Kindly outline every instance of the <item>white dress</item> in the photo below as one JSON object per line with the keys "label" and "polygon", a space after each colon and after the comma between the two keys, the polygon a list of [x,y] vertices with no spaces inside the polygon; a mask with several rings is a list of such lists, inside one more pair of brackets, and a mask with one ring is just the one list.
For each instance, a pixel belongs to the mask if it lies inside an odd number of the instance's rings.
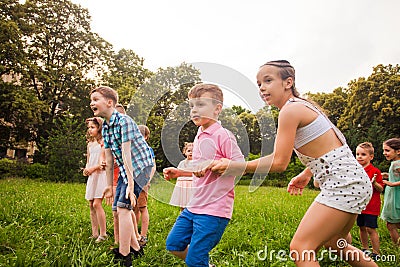
{"label": "white dress", "polygon": [[[170,204],[176,206],[183,208],[187,207],[189,203],[193,196],[193,177],[191,176],[189,177],[178,177],[170,200]],[[188,169],[190,166],[190,161],[186,159],[181,161],[178,165],[177,169]]]}
{"label": "white dress", "polygon": [[[103,192],[107,185],[107,181],[106,174],[105,170],[99,170],[92,173],[88,178],[86,188],[86,193],[85,198],[88,200],[92,200],[96,198],[102,198]],[[89,152],[90,154],[89,161],[86,167],[89,168],[100,164],[102,147],[98,142],[91,142],[89,145]]]}

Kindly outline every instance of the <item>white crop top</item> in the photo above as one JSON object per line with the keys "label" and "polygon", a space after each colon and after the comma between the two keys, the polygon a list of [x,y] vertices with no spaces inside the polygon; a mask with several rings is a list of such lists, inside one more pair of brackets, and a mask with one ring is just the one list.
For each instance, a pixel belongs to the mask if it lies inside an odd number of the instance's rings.
{"label": "white crop top", "polygon": [[317,138],[332,128],[329,122],[324,115],[320,114],[319,114],[317,118],[309,124],[303,127],[297,129],[295,139],[294,145],[295,149],[297,149]]}
{"label": "white crop top", "polygon": [[296,132],[295,140],[294,144],[294,148],[297,149],[317,138],[332,128],[332,124],[326,116],[319,110],[314,106],[310,103],[301,99],[297,99],[290,98],[286,104],[295,102],[304,104],[305,106],[318,113],[318,117],[313,121],[307,125],[297,129]]}

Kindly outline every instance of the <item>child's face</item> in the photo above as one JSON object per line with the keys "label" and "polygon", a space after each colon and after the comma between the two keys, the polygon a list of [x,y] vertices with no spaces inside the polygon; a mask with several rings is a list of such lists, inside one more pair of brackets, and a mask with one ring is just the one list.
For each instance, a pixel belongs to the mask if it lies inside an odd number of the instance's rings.
{"label": "child's face", "polygon": [[97,125],[92,121],[89,121],[87,125],[89,135],[93,137],[96,137],[99,133],[99,129]]}
{"label": "child's face", "polygon": [[273,105],[280,108],[285,104],[286,99],[284,94],[292,85],[292,77],[285,80],[282,80],[279,72],[279,68],[274,66],[270,66],[266,65],[267,66],[262,66],[257,74],[257,82],[259,89],[259,93],[263,101],[269,105]]}
{"label": "child's face", "polygon": [[400,151],[398,150],[394,150],[394,149],[390,147],[385,144],[383,144],[383,155],[384,155],[386,159],[390,161],[400,159]]}
{"label": "child's face", "polygon": [[217,121],[219,114],[222,109],[222,103],[217,103],[217,101],[212,98],[212,93],[206,92],[198,98],[189,98],[190,113],[191,119],[196,126],[202,126],[204,130]]}
{"label": "child's face", "polygon": [[185,154],[185,155],[188,160],[192,160],[193,145],[188,145],[184,154]]}
{"label": "child's face", "polygon": [[369,165],[373,158],[373,155],[371,154],[365,149],[357,146],[356,151],[356,158],[359,164],[365,167],[368,165]]}
{"label": "child's face", "polygon": [[90,106],[94,114],[94,116],[99,117],[106,117],[107,113],[108,110],[112,107],[113,103],[113,101],[109,99],[106,99],[103,95],[98,92],[95,92],[91,94],[90,99],[91,99]]}

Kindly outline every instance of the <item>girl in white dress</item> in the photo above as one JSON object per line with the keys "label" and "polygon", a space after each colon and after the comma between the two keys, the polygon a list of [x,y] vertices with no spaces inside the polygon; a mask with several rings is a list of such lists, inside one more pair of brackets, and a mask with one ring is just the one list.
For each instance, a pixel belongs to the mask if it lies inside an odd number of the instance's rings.
{"label": "girl in white dress", "polygon": [[106,231],[106,219],[105,212],[102,205],[103,195],[103,191],[107,185],[107,181],[105,169],[105,153],[101,131],[102,129],[103,120],[97,116],[86,120],[87,128],[87,164],[83,171],[83,175],[88,177],[85,197],[89,202],[91,223],[92,229],[92,234],[91,238],[96,239],[96,243],[106,240],[107,236]]}
{"label": "girl in white dress", "polygon": [[[175,206],[179,206],[181,209],[181,211],[186,207],[192,198],[193,194],[192,184],[193,182],[193,177],[178,177],[174,190],[171,197],[170,204]],[[185,142],[184,147],[182,151],[186,158],[186,159],[181,161],[178,165],[177,169],[189,169],[191,163],[192,157],[193,143]]]}

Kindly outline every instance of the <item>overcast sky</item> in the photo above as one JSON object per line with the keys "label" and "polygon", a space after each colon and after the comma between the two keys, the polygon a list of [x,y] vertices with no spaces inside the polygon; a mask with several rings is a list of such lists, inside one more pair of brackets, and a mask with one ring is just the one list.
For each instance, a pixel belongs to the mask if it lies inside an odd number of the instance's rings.
{"label": "overcast sky", "polygon": [[148,0],[144,1],[124,0],[71,0],[89,10],[92,20],[92,30],[113,45],[116,51],[123,48],[131,49],[145,59],[145,67],[153,71],[160,67],[177,66],[184,62],[190,63],[201,62],[220,64],[236,71],[246,77],[255,85],[255,76],[259,66],[269,60],[288,59],[296,69],[296,84],[299,92],[330,92],[340,86],[346,87],[348,82],[359,77],[368,77],[372,72],[372,67],[381,64],[400,64],[400,0],[288,0],[284,1],[252,0],[243,1],[231,0],[180,0]]}

